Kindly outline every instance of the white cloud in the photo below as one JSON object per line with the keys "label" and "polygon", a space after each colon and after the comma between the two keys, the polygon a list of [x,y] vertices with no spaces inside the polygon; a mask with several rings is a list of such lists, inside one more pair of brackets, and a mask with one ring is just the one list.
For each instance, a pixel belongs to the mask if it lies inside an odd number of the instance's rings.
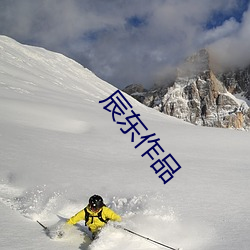
{"label": "white cloud", "polygon": [[[249,28],[246,24],[248,19],[246,14],[241,25],[235,19],[231,18],[215,29],[207,31],[204,27],[216,11],[220,11],[229,15],[239,2],[235,0],[199,0],[153,0],[130,0],[126,1],[120,0],[113,1],[109,0],[74,0],[70,1],[64,0],[53,0],[35,1],[29,0],[15,1],[1,0],[0,5],[0,33],[8,35],[22,42],[34,43],[49,49],[61,52],[79,61],[101,77],[121,87],[133,82],[138,82],[149,84],[154,81],[156,75],[162,77],[166,68],[171,67],[187,56],[206,45],[213,43],[215,48],[220,51],[223,44],[231,48],[240,38],[244,48],[248,48],[244,41],[249,38]],[[138,27],[131,25],[131,17],[138,17],[145,24]],[[236,33],[238,37],[230,36]]]}
{"label": "white cloud", "polygon": [[231,33],[221,39],[216,40],[215,42],[210,45],[210,49],[216,57],[217,62],[226,66],[245,66],[250,64],[250,57],[249,53],[250,49],[250,8],[248,11],[244,13],[244,15],[241,23],[239,23],[237,28]]}
{"label": "white cloud", "polygon": [[205,30],[202,35],[201,33],[200,39],[200,43],[203,44],[210,44],[215,41],[217,41],[226,37],[231,36],[236,33],[237,33],[240,27],[240,25],[233,17],[228,20],[224,21],[224,23],[220,26],[216,26],[218,27],[209,30]]}

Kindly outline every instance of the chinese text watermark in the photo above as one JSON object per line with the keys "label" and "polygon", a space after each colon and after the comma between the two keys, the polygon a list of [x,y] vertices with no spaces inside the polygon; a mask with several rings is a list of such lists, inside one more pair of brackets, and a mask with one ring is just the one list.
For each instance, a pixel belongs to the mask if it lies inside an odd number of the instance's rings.
{"label": "chinese text watermark", "polygon": [[[135,136],[140,137],[140,142],[135,145],[135,149],[136,149],[146,142],[149,144],[149,148],[141,155],[141,157],[148,156],[154,162],[150,166],[158,176],[163,182],[165,184],[173,178],[175,173],[181,168],[180,164],[177,161],[170,153],[162,158],[161,154],[165,152],[159,142],[161,138],[157,138],[156,134],[147,132],[148,129],[141,119],[139,114],[134,111],[132,106],[124,96],[121,91],[117,90],[111,95],[107,98],[98,102],[107,104],[102,108],[107,111],[112,113],[113,122],[116,122],[116,124],[121,125],[120,131],[125,134],[131,133],[131,142],[135,143]],[[125,120],[121,121],[121,117],[125,117]],[[158,159],[154,159],[156,154]]]}

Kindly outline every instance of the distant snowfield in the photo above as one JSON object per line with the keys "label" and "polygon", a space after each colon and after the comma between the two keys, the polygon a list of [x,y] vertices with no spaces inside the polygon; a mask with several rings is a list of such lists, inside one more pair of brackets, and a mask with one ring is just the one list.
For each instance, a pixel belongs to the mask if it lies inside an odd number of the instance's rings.
{"label": "distant snowfield", "polygon": [[120,130],[121,126],[113,122],[111,114],[103,109],[104,105],[99,103],[116,91],[114,87],[98,78],[91,72],[75,62],[61,55],[39,48],[22,45],[7,37],[0,36],[0,199],[1,222],[0,249],[73,249],[108,250],[164,249],[157,245],[109,225],[101,233],[99,239],[92,243],[85,234],[86,230],[83,222],[67,231],[63,239],[50,239],[36,222],[37,219],[53,229],[58,223],[64,223],[58,216],[68,218],[83,208],[92,194],[101,194],[108,205],[123,217],[122,226],[167,245],[185,250],[223,250],[250,250],[250,221],[249,217],[250,205],[250,158],[249,154],[250,138],[249,132],[201,127],[196,127],[143,106],[130,97],[124,94],[151,133],[156,133],[166,154],[171,153],[182,167],[165,186],[150,167],[153,162],[148,156],[140,157],[147,147],[135,149],[130,134],[123,134]]}

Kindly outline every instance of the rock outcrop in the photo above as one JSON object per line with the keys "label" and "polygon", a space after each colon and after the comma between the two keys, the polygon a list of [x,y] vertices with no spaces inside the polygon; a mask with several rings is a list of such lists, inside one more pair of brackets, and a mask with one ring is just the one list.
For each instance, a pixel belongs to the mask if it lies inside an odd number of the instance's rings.
{"label": "rock outcrop", "polygon": [[[213,127],[217,127],[241,129],[248,129],[250,126],[250,109],[245,101],[237,98],[232,94],[242,93],[246,98],[250,96],[249,85],[249,75],[250,67],[246,70],[223,73],[216,75],[211,68],[208,50],[203,49],[196,54],[188,58],[177,70],[177,77],[171,86],[167,86],[155,87],[147,91],[141,85],[131,86],[123,91],[128,93],[144,104],[166,114],[173,116],[194,124]],[[132,89],[136,91],[127,91]]]}

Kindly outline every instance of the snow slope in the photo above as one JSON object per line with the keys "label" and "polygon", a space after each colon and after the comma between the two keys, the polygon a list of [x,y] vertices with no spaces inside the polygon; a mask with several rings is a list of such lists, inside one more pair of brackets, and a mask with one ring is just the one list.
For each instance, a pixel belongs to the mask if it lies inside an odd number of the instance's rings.
{"label": "snow slope", "polygon": [[0,36],[0,201],[1,220],[0,249],[69,249],[112,250],[163,249],[161,247],[109,225],[104,229],[97,240],[91,244],[89,240],[84,234],[85,229],[83,223],[68,230],[63,239],[50,239],[36,222],[38,220],[53,228],[56,223],[62,223],[57,215],[68,218],[84,207],[87,203],[89,196],[96,193],[102,195],[107,205],[113,209],[123,217],[122,226],[172,247],[180,247],[186,250],[208,250],[217,249],[224,250],[237,249],[246,250],[250,249],[250,230],[249,215],[250,207],[249,194],[250,185],[249,150],[250,136],[248,132],[200,127],[193,126],[148,108],[126,95],[134,110],[141,118],[151,133],[156,133],[165,152],[173,155],[182,167],[166,185],[162,182],[150,167],[152,160],[147,156],[141,158],[142,148],[135,149],[130,134],[123,134],[120,130],[121,126],[112,121],[111,113],[107,112],[99,102],[115,92],[116,88],[98,78],[91,72],[75,62],[61,55],[39,48],[22,45],[7,37]]}

